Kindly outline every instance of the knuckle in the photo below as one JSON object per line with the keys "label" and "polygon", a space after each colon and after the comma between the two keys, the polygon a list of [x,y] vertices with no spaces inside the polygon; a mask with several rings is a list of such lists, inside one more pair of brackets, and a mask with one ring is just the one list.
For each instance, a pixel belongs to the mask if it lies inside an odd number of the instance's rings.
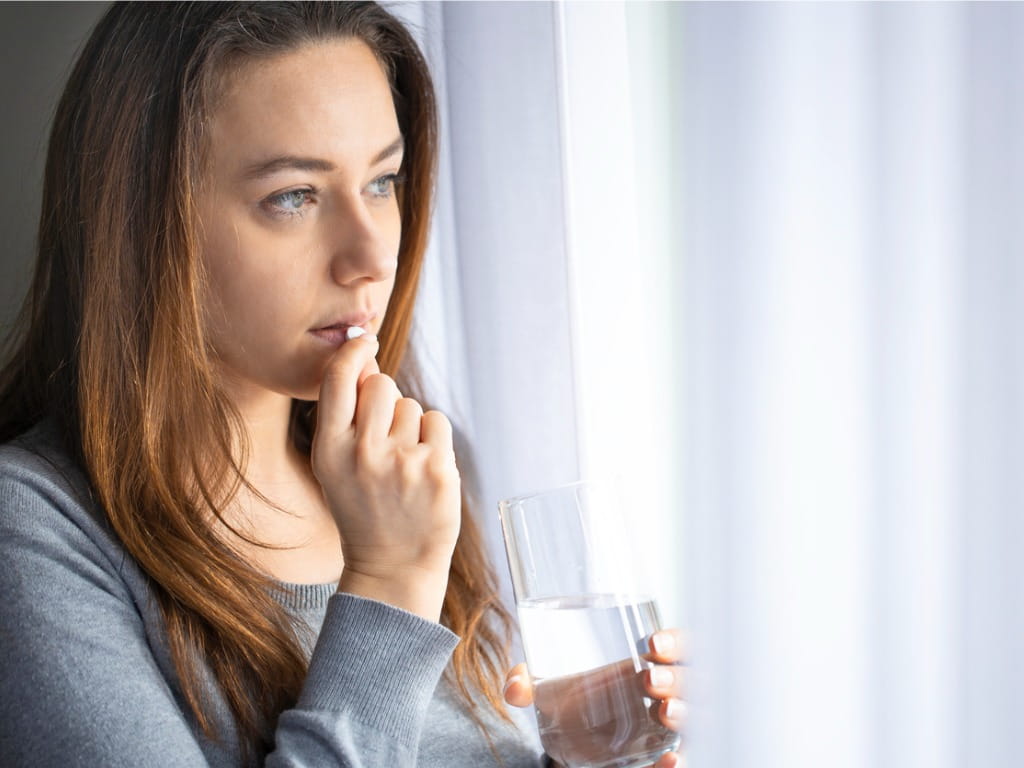
{"label": "knuckle", "polygon": [[418,401],[413,398],[407,397],[403,397],[399,399],[396,407],[398,407],[408,411],[411,413],[422,413],[422,407]]}
{"label": "knuckle", "polygon": [[416,450],[405,450],[400,452],[400,459],[398,469],[401,480],[408,486],[415,485],[420,478],[422,473],[421,463],[416,460]]}
{"label": "knuckle", "polygon": [[459,477],[453,457],[450,452],[432,451],[426,460],[425,471],[427,476],[434,485],[445,486],[457,482]]}
{"label": "knuckle", "polygon": [[373,468],[376,464],[377,452],[378,454],[376,443],[367,436],[363,435],[356,440],[353,450],[353,458],[356,469],[363,471]]}
{"label": "knuckle", "polygon": [[385,374],[381,373],[376,373],[368,376],[364,381],[362,385],[364,389],[379,390],[385,390],[394,385],[393,380]]}
{"label": "knuckle", "polygon": [[429,419],[433,425],[450,429],[451,425],[449,420],[446,415],[439,411],[435,410],[429,410],[424,413],[424,418]]}

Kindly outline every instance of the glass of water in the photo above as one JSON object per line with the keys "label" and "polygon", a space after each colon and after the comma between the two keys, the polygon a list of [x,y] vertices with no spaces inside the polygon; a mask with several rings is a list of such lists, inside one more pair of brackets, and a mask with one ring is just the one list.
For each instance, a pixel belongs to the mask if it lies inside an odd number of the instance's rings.
{"label": "glass of water", "polygon": [[568,768],[631,768],[653,764],[660,755],[679,747],[679,734],[662,726],[657,715],[658,702],[645,695],[643,674],[652,664],[647,660],[649,636],[661,627],[655,602],[638,577],[637,563],[629,554],[629,528],[608,487],[578,483],[563,487],[499,502],[499,511],[528,667],[534,683],[534,702],[541,739],[547,754]]}

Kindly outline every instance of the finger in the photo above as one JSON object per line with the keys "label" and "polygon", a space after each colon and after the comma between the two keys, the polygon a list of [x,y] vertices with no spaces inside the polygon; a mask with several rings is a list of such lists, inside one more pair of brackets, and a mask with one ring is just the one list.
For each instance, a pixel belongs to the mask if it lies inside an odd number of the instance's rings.
{"label": "finger", "polygon": [[649,660],[664,664],[682,663],[684,659],[686,642],[682,630],[676,629],[669,629],[656,631],[649,639],[649,645],[650,653],[646,655]]}
{"label": "finger", "polygon": [[374,441],[385,438],[389,434],[394,418],[396,405],[401,398],[401,393],[393,380],[384,373],[368,376],[360,387],[355,414],[356,439],[369,438]]}
{"label": "finger", "polygon": [[661,756],[653,768],[685,768],[685,763],[681,755],[675,752],[670,752]]}
{"label": "finger", "polygon": [[375,358],[379,345],[375,336],[366,335],[343,344],[327,365],[322,379],[318,403],[318,433],[321,429],[338,430],[350,427],[354,423],[358,387],[367,377],[379,371]]}
{"label": "finger", "polygon": [[683,698],[683,679],[685,672],[684,667],[678,666],[657,665],[644,672],[644,686],[646,694],[654,698],[665,699],[672,697],[677,698]]}
{"label": "finger", "polygon": [[533,702],[533,684],[525,663],[520,663],[511,669],[507,676],[504,691],[505,701],[512,706],[523,707],[530,706]]}
{"label": "finger", "polygon": [[402,445],[415,445],[420,441],[421,423],[423,412],[421,405],[413,398],[401,398],[396,402],[393,419],[389,435],[394,441]]}
{"label": "finger", "polygon": [[682,730],[684,719],[685,721],[686,705],[682,700],[675,698],[668,698],[663,701],[659,708],[659,718],[662,724],[666,727],[677,732]]}
{"label": "finger", "polygon": [[438,411],[431,410],[424,413],[421,422],[421,431],[420,438],[422,442],[439,449],[452,451],[453,435],[452,427],[446,416]]}

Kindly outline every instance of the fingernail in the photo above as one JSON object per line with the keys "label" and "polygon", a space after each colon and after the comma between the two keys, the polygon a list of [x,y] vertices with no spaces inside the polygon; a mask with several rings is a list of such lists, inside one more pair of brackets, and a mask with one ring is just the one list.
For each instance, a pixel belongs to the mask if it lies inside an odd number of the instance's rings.
{"label": "fingernail", "polygon": [[663,667],[656,667],[650,669],[650,680],[652,687],[661,688],[669,687],[672,684],[674,677],[671,671]]}
{"label": "fingernail", "polygon": [[660,655],[668,655],[675,647],[675,639],[670,633],[660,632],[652,636],[652,641],[653,650]]}
{"label": "fingernail", "polygon": [[666,718],[672,720],[679,720],[685,713],[685,703],[679,699],[671,698],[666,701]]}
{"label": "fingernail", "polygon": [[508,692],[512,686],[523,681],[520,675],[515,675],[508,679],[504,687],[503,691],[503,695],[507,696]]}

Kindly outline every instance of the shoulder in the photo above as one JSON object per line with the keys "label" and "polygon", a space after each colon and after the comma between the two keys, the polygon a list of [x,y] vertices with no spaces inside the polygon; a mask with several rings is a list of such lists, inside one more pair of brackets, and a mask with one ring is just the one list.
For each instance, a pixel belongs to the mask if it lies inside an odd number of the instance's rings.
{"label": "shoulder", "polygon": [[[31,635],[45,644],[70,637],[96,623],[100,616],[109,630],[115,620],[124,620],[134,630],[143,626],[151,600],[148,584],[93,499],[84,471],[69,458],[53,428],[45,423],[0,447],[0,563],[0,623],[18,628],[22,643]],[[79,641],[68,641],[67,648]]]}
{"label": "shoulder", "polygon": [[3,765],[207,765],[184,709],[162,618],[147,579],[111,530],[90,493],[85,473],[71,462],[51,429],[43,425],[0,447],[0,651],[0,741]]}
{"label": "shoulder", "polygon": [[[84,472],[71,460],[55,427],[49,422],[41,422],[15,439],[0,445],[0,493],[7,495],[33,495],[56,504],[67,504],[70,500],[81,506],[89,498],[88,487]],[[3,507],[5,513],[10,509],[5,503]]]}
{"label": "shoulder", "polygon": [[54,427],[47,422],[43,422],[17,438],[0,446],[0,548],[5,560],[13,566],[28,561],[41,565],[47,563],[67,567],[82,557],[107,570],[119,571],[124,562],[124,551],[93,499],[84,471],[72,461]]}

